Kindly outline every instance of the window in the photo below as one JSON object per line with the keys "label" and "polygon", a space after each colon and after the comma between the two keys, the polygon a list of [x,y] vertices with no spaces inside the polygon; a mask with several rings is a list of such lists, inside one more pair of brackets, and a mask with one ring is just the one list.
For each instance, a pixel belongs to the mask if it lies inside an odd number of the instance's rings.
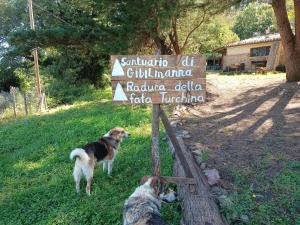
{"label": "window", "polygon": [[262,56],[268,56],[270,52],[271,46],[265,46],[267,47],[252,48],[251,51],[251,57]]}

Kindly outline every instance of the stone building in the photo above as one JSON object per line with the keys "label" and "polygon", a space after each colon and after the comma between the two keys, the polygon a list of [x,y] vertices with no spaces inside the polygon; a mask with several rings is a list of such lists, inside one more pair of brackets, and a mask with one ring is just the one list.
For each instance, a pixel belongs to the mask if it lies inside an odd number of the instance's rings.
{"label": "stone building", "polygon": [[[214,62],[218,62],[220,64],[219,67],[224,71],[236,71],[255,72],[257,67],[262,67],[268,70],[274,70],[285,71],[284,63],[284,59],[283,48],[281,43],[281,39],[279,34],[268,34],[270,35],[259,36],[239,41],[229,44],[226,46],[215,50],[214,52],[221,54],[218,61],[214,60]],[[208,64],[212,63],[208,61]]]}

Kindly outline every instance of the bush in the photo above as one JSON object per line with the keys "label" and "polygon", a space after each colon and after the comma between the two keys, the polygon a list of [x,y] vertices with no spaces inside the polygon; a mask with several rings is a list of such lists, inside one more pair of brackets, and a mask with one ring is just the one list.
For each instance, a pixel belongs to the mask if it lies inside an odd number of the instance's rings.
{"label": "bush", "polygon": [[54,107],[61,104],[71,104],[80,97],[84,95],[89,95],[94,91],[94,87],[91,85],[87,84],[77,85],[66,83],[65,81],[61,80],[56,80],[49,84],[49,85],[46,92],[47,97],[48,107]]}

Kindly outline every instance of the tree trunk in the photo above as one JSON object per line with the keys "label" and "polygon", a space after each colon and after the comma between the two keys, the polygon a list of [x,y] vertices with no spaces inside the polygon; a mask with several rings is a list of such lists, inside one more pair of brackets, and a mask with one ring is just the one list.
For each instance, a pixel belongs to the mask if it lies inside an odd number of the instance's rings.
{"label": "tree trunk", "polygon": [[154,39],[154,41],[157,47],[160,51],[160,54],[163,55],[170,55],[172,54],[172,50],[168,47],[164,39],[163,39],[158,36],[157,35]]}
{"label": "tree trunk", "polygon": [[286,0],[273,0],[272,5],[276,18],[278,27],[280,34],[285,56],[286,78],[287,82],[295,82],[300,81],[300,23],[300,17],[299,12],[296,11],[300,9],[300,0],[294,0],[295,6],[295,18],[296,36],[292,31],[290,23],[288,18],[286,6]]}

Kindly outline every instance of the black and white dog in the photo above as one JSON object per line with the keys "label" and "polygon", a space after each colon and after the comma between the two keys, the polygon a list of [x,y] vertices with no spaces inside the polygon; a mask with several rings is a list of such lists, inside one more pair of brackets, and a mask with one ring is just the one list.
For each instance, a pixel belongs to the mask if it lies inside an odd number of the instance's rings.
{"label": "black and white dog", "polygon": [[120,127],[117,127],[112,129],[106,134],[97,141],[88,144],[82,148],[77,148],[72,151],[70,155],[70,160],[76,158],[73,174],[76,185],[76,191],[79,192],[80,190],[80,181],[83,174],[87,181],[86,189],[86,193],[90,196],[91,183],[93,178],[94,168],[97,162],[103,162],[103,170],[108,170],[108,175],[110,176],[112,171],[113,163],[117,153],[119,146],[123,139],[129,137],[130,134]]}
{"label": "black and white dog", "polygon": [[123,213],[123,225],[168,225],[162,218],[160,212],[162,200],[169,203],[172,202],[176,199],[176,193],[169,189],[167,189],[167,182],[160,177],[144,177],[141,181],[141,186],[137,187],[133,194],[125,201]]}

